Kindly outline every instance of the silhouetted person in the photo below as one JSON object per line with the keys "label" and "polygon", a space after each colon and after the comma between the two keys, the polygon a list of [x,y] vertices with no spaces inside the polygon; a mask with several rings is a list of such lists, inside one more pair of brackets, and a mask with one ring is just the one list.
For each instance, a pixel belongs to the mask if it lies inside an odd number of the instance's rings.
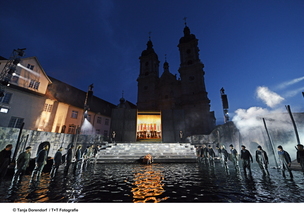
{"label": "silhouetted person", "polygon": [[82,153],[81,148],[82,150],[82,145],[81,145],[77,146],[77,148],[75,154],[75,159],[76,159],[74,167],[74,172],[78,169],[80,169],[82,164]]}
{"label": "silhouetted person", "polygon": [[69,168],[72,162],[73,156],[73,152],[72,150],[74,146],[72,145],[70,146],[69,146],[66,156],[66,163],[64,171],[66,173],[68,173]]}
{"label": "silhouetted person", "polygon": [[77,148],[75,155],[76,161],[81,161],[82,159],[82,151],[81,150],[82,146],[80,144]]}
{"label": "silhouetted person", "polygon": [[180,142],[183,142],[183,131],[180,131],[179,134]]}
{"label": "silhouetted person", "polygon": [[56,174],[59,168],[59,167],[62,163],[62,149],[63,149],[61,146],[55,154],[53,159],[53,163],[52,168],[50,174],[50,175],[52,178],[55,177]]}
{"label": "silhouetted person", "polygon": [[215,165],[214,164],[215,153],[212,147],[210,146],[212,145],[208,145],[208,150],[207,148],[208,154],[207,152],[208,156],[208,160],[211,165]]}
{"label": "silhouetted person", "polygon": [[269,177],[268,164],[269,164],[268,157],[266,151],[263,150],[261,146],[258,146],[256,152],[256,162],[257,162],[259,166],[262,171],[263,175],[268,175]]}
{"label": "silhouetted person", "polygon": [[28,168],[31,156],[31,148],[29,145],[25,150],[24,152],[20,153],[16,161],[15,172],[12,179],[12,184],[14,184],[20,181],[23,174],[26,170]]}
{"label": "silhouetted person", "polygon": [[253,159],[251,154],[246,148],[243,144],[241,147],[241,156],[242,164],[245,177],[246,175],[247,177],[247,173],[246,168],[249,172],[249,174],[252,178],[251,166],[251,163],[253,163]]}
{"label": "silhouetted person", "polygon": [[95,145],[94,144],[92,150],[93,148],[93,157],[97,157],[96,156],[98,152],[99,151],[97,146]]}
{"label": "silhouetted person", "polygon": [[3,149],[0,153],[0,181],[4,178],[7,172],[7,170],[9,166],[11,163],[11,154],[12,154],[11,150],[13,146],[11,145],[13,144],[8,144],[5,149]]}
{"label": "silhouetted person", "polygon": [[42,149],[38,152],[35,162],[35,167],[32,173],[31,180],[31,181],[34,180],[35,174],[36,176],[36,181],[39,181],[40,177],[44,167],[47,163],[48,151],[48,145],[44,145]]}
{"label": "silhouetted person", "polygon": [[224,145],[221,145],[220,147],[221,153],[220,151],[221,157],[220,155],[221,159],[222,165],[225,169],[226,172],[229,173],[228,164],[228,155],[229,155],[227,151],[228,150],[226,150]]}
{"label": "silhouetted person", "polygon": [[221,160],[221,150],[219,146],[220,145],[216,145],[216,148],[218,152],[218,156]]}
{"label": "silhouetted person", "polygon": [[85,159],[89,158],[91,154],[90,147],[91,146],[87,146],[83,153],[82,158]]}
{"label": "silhouetted person", "polygon": [[300,165],[302,169],[303,175],[304,173],[304,151],[303,146],[302,144],[298,144],[297,147],[297,161]]}
{"label": "silhouetted person", "polygon": [[239,172],[239,164],[238,157],[238,153],[236,149],[234,149],[234,146],[232,144],[228,147],[230,147],[230,152],[231,152],[230,156],[231,156],[230,160],[231,160],[234,166],[236,171]]}
{"label": "silhouetted person", "polygon": [[93,152],[92,150],[92,146],[87,146],[87,147],[83,153],[83,156],[82,156],[84,163],[85,168],[87,167],[90,162]]}
{"label": "silhouetted person", "polygon": [[114,130],[112,133],[112,142],[115,143],[116,132]]}
{"label": "silhouetted person", "polygon": [[290,168],[291,164],[291,159],[289,153],[285,151],[281,145],[280,145],[276,148],[278,149],[278,153],[280,165],[281,171],[282,169],[282,174],[284,178],[286,177],[285,174],[285,170],[289,170],[288,171],[290,175],[290,178],[293,178],[293,176],[292,172]]}
{"label": "silhouetted person", "polygon": [[205,144],[203,144],[200,150],[200,154],[201,162],[206,163],[207,162],[208,154],[208,150]]}

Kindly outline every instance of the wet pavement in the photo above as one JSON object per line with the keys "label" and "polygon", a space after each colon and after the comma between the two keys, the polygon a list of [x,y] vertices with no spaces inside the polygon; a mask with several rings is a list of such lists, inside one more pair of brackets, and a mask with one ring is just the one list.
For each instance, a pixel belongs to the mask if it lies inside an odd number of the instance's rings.
{"label": "wet pavement", "polygon": [[0,202],[45,203],[82,203],[86,202],[97,203],[127,202],[131,203],[136,202],[157,202],[168,203],[177,202],[188,203],[192,202],[225,203],[256,202],[279,203],[299,203],[304,201],[304,176],[295,163],[292,167],[298,171],[293,171],[294,179],[289,178],[288,173],[286,178],[283,178],[280,171],[273,168],[269,169],[270,177],[264,177],[255,162],[252,167],[252,178],[245,178],[242,173],[238,174],[230,163],[229,165],[229,172],[228,174],[218,161],[214,166],[210,166],[199,163],[161,163],[149,165],[133,164],[96,164],[92,163],[74,172],[71,167],[68,174],[64,174],[62,165],[55,178],[51,179],[48,172],[43,173],[40,181],[30,183],[30,174],[24,175],[20,183],[14,186],[11,185],[9,174],[0,186]]}

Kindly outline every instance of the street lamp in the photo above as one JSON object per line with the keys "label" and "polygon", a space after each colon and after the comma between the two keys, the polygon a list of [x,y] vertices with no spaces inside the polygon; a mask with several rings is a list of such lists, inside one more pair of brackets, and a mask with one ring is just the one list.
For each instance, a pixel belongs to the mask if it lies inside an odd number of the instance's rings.
{"label": "street lamp", "polygon": [[88,89],[87,93],[86,94],[85,102],[84,103],[84,108],[85,114],[87,117],[87,111],[90,110],[90,105],[91,99],[93,95],[93,84],[91,84]]}

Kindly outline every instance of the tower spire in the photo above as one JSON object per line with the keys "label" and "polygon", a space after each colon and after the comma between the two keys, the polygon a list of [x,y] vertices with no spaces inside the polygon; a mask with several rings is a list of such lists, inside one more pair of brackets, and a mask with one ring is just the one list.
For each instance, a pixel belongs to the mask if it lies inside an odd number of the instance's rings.
{"label": "tower spire", "polygon": [[190,30],[188,26],[187,25],[187,21],[186,23],[187,17],[184,17],[184,20],[183,18],[185,26],[183,32],[184,32],[184,36],[189,36],[190,34]]}
{"label": "tower spire", "polygon": [[186,23],[187,17],[184,17],[183,21],[184,19],[185,28],[187,25],[187,21]]}
{"label": "tower spire", "polygon": [[167,61],[167,54],[165,54],[165,61],[163,65],[164,71],[165,72],[169,72],[169,65]]}
{"label": "tower spire", "polygon": [[151,30],[149,33],[149,39],[147,43],[147,50],[153,50],[154,52],[153,47],[153,45],[151,39]]}
{"label": "tower spire", "polygon": [[124,107],[123,106],[125,102],[124,96],[124,92],[122,89],[122,96],[119,101],[120,101],[120,107]]}

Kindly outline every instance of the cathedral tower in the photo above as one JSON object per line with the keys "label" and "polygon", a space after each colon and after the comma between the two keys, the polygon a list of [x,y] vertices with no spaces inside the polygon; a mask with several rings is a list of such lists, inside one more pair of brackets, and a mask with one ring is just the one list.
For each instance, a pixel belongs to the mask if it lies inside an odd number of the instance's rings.
{"label": "cathedral tower", "polygon": [[180,53],[180,66],[179,71],[181,79],[182,89],[182,105],[188,107],[193,107],[199,105],[204,109],[208,111],[210,110],[210,100],[208,99],[204,80],[204,76],[205,72],[203,71],[204,65],[200,60],[199,57],[198,39],[196,39],[195,35],[191,34],[189,27],[185,26],[184,31],[184,36],[180,40],[178,45]]}
{"label": "cathedral tower", "polygon": [[[204,78],[204,64],[200,61],[199,56],[198,40],[190,31],[189,27],[185,26],[184,31],[184,35],[180,38],[178,46],[180,53],[180,65],[179,70],[180,78],[178,78],[169,71],[169,64],[166,59],[163,65],[163,74],[159,77],[159,62],[157,54],[155,53],[151,39],[147,43],[147,48],[141,54],[139,58],[140,62],[140,71],[137,79],[138,85],[137,107],[138,109],[137,114],[136,135],[138,141],[143,140],[150,140],[166,142],[181,141],[188,136],[195,135],[209,134],[215,128],[215,121],[214,112],[210,112],[210,101],[207,96],[206,88]],[[179,137],[182,131],[183,139]]]}
{"label": "cathedral tower", "polygon": [[138,110],[145,111],[155,111],[159,110],[158,103],[158,94],[159,72],[159,62],[158,57],[153,48],[152,40],[151,42],[150,38],[147,44],[147,49],[143,51],[140,57],[139,56],[140,62],[140,73],[138,79],[137,78],[138,84],[138,93],[137,102]]}
{"label": "cathedral tower", "polygon": [[190,33],[190,30],[188,26],[185,26],[183,32],[184,32],[184,36],[180,38],[178,46],[180,53],[180,65],[179,70],[181,81],[181,90],[182,90],[180,99],[182,108],[185,110],[186,122],[185,124],[187,127],[189,134],[208,134],[213,129],[215,125],[215,121],[213,112],[210,112],[210,100],[208,99],[205,85],[204,76],[205,72],[203,71],[204,65],[200,60],[199,57],[198,39],[196,39],[195,35]]}

